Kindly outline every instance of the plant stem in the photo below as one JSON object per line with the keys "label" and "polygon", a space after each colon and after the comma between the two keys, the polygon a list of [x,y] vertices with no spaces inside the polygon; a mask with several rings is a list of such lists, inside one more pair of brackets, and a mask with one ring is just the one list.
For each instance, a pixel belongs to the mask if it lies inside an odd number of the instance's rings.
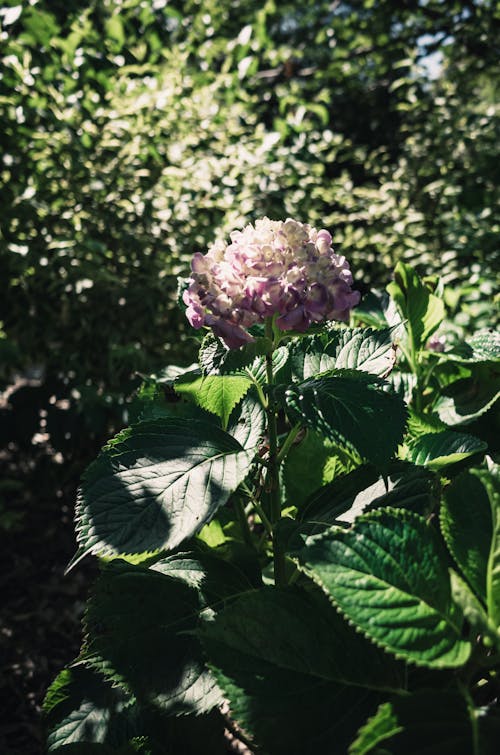
{"label": "plant stem", "polygon": [[[275,585],[281,586],[286,584],[285,556],[276,538],[276,529],[281,516],[281,501],[279,481],[278,439],[277,430],[277,413],[272,394],[272,389],[274,384],[273,361],[273,349],[266,357],[266,371],[268,394],[268,404],[266,408],[269,440],[269,466],[266,477],[266,484],[270,497],[270,511],[273,530],[273,552]],[[273,343],[273,327],[272,318],[268,317],[266,321],[266,335]]]}
{"label": "plant stem", "polygon": [[270,521],[259,502],[249,489],[243,484],[242,488],[245,493],[248,497],[250,502],[250,506],[254,509],[260,518],[265,529],[268,534],[272,536],[272,525]]}
{"label": "plant stem", "polygon": [[277,458],[278,464],[285,458],[289,450],[302,427],[300,423],[297,423],[290,431],[281,448],[279,451]]}

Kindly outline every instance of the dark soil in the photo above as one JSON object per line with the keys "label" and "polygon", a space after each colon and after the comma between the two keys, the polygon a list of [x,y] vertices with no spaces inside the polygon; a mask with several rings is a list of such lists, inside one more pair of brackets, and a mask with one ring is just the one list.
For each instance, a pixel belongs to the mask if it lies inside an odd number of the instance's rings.
{"label": "dark soil", "polygon": [[41,705],[48,686],[60,670],[78,654],[81,640],[81,620],[88,587],[95,573],[95,564],[88,562],[66,576],[63,572],[75,550],[73,523],[73,506],[79,477],[86,460],[63,461],[42,443],[25,451],[13,444],[2,452],[0,459],[1,471],[0,547],[2,608],[0,622],[0,645],[1,651],[0,694],[2,715],[0,719],[0,752],[10,755],[33,755],[44,752],[44,737]]}

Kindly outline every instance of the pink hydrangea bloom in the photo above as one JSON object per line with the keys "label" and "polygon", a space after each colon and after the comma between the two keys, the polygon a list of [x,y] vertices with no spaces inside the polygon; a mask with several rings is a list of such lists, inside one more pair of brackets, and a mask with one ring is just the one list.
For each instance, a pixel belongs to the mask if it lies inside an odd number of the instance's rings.
{"label": "pink hydrangea bloom", "polygon": [[352,308],[359,302],[360,293],[351,290],[352,276],[346,258],[333,252],[330,233],[293,220],[274,221],[264,218],[230,235],[231,244],[215,243],[204,256],[198,252],[192,258],[192,276],[182,298],[187,306],[186,317],[195,329],[208,325],[231,349],[253,340],[247,329],[277,313],[276,326],[283,331],[292,330],[303,332],[313,323],[328,320],[346,321]]}

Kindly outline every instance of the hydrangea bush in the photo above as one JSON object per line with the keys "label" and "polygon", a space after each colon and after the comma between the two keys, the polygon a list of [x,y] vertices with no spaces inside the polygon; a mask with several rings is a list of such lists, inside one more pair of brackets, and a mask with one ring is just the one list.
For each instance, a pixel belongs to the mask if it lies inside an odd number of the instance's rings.
{"label": "hydrangea bush", "polygon": [[49,752],[222,754],[241,750],[272,755],[403,753],[494,753],[500,727],[498,703],[500,662],[500,477],[494,440],[489,449],[481,420],[491,418],[498,395],[500,336],[486,331],[448,350],[442,289],[437,280],[423,282],[407,264],[399,263],[386,293],[359,299],[347,261],[333,251],[331,234],[290,219],[283,222],[264,218],[193,258],[191,276],[182,290],[187,317],[200,339],[199,364],[186,369],[171,367],[145,381],[131,410],[133,423],[110,441],[83,476],[76,512],[78,550],[71,567],[87,556],[98,558],[102,569],[88,602],[80,657],[57,677],[45,698]]}

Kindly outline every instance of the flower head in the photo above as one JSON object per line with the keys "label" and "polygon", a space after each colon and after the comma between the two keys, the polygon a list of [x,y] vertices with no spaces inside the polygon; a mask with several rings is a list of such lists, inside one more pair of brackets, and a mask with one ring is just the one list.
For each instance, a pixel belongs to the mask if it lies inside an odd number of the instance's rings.
{"label": "flower head", "polygon": [[359,302],[360,294],[351,290],[352,276],[346,258],[333,252],[330,233],[293,220],[274,221],[264,218],[240,231],[231,232],[229,245],[218,242],[210,248],[206,255],[194,254],[192,261],[192,276],[183,297],[188,320],[195,329],[208,325],[231,348],[236,348],[253,339],[247,329],[270,316],[277,315],[276,326],[282,331],[293,330],[303,332],[313,323],[328,320],[347,321],[351,309]]}

